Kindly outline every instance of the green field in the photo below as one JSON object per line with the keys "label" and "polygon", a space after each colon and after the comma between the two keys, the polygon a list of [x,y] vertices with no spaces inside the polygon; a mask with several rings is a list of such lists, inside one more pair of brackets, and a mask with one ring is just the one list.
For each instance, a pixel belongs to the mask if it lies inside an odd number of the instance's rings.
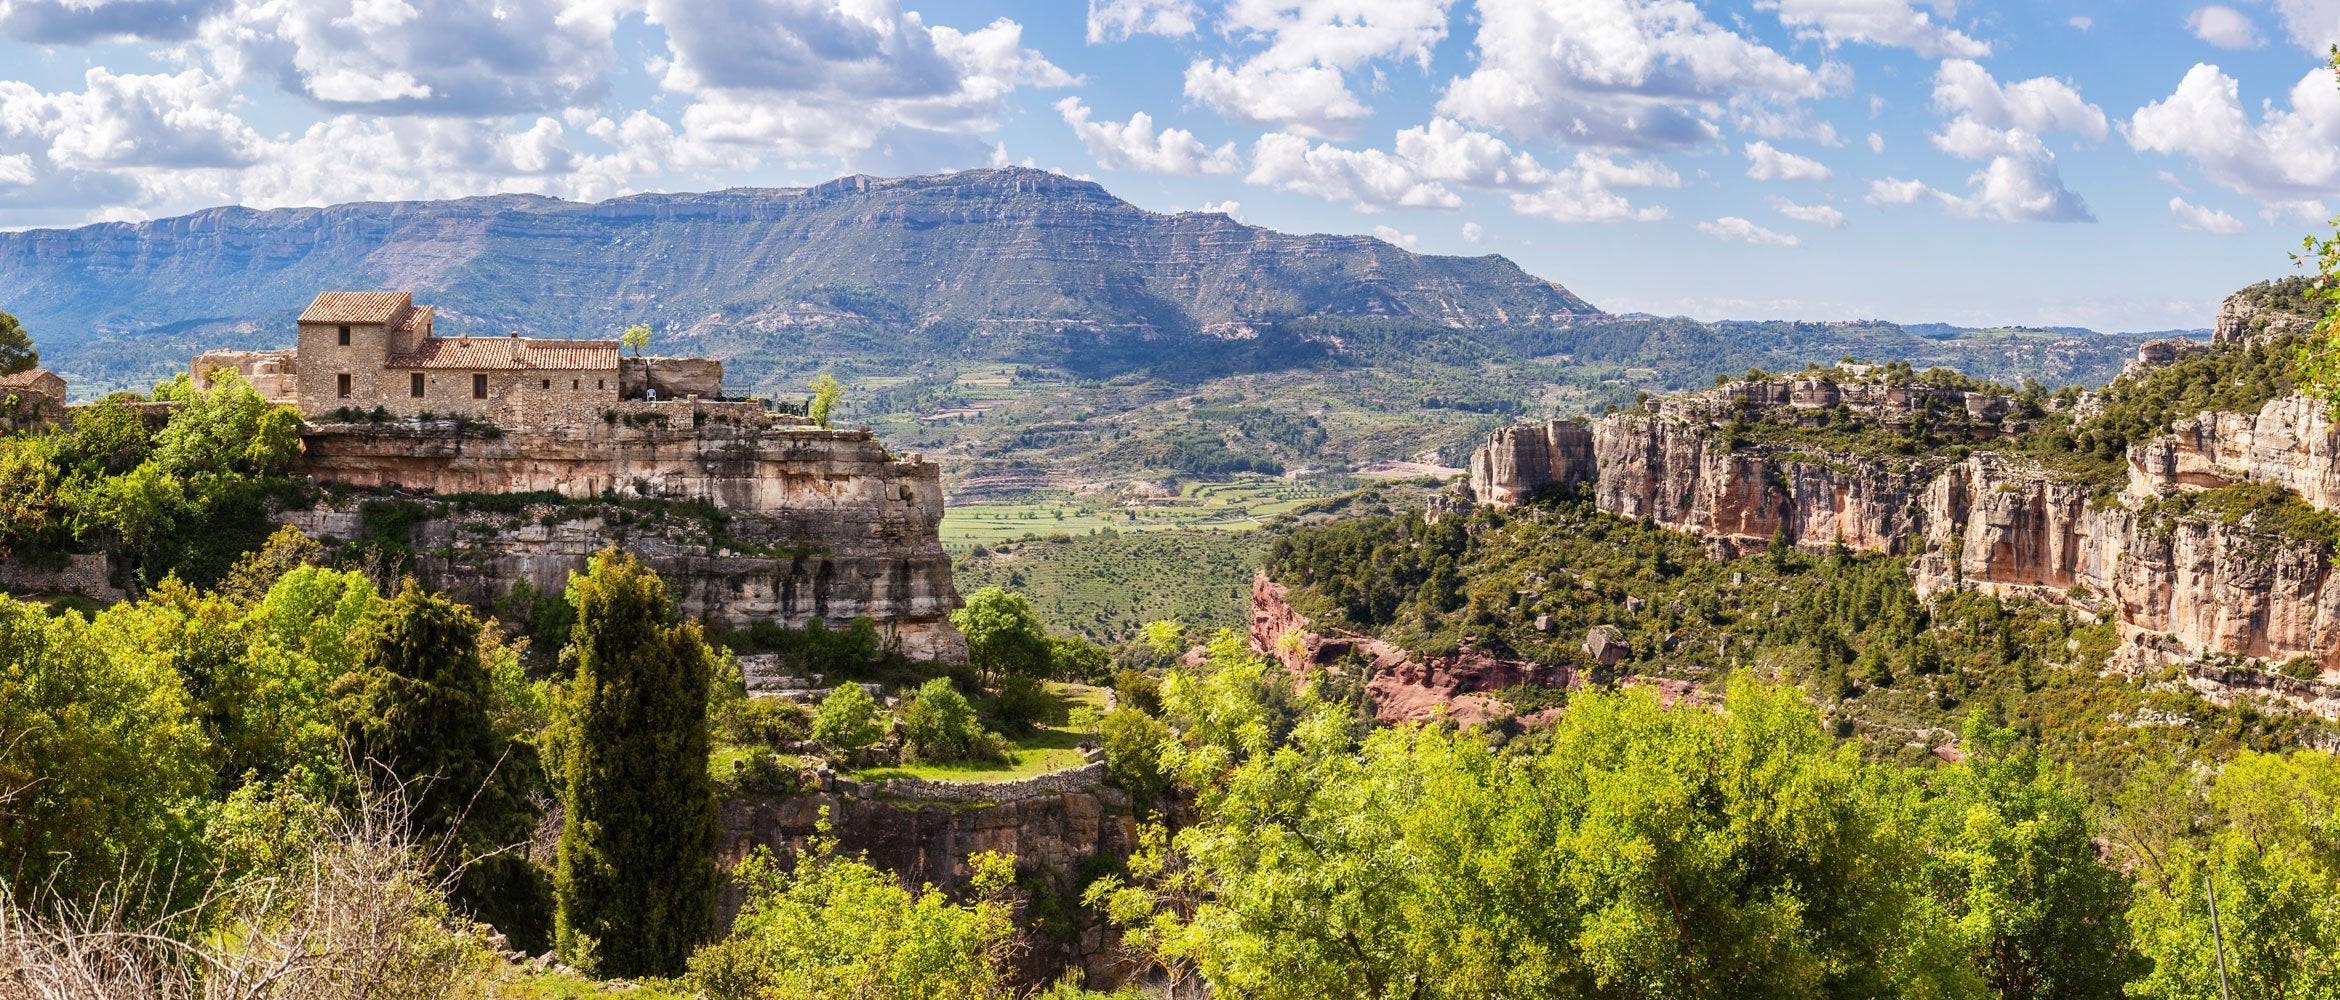
{"label": "green field", "polygon": [[1250,582],[1269,539],[1259,532],[1188,531],[1067,537],[1063,540],[1011,543],[979,556],[962,556],[954,571],[961,592],[995,585],[1027,595],[1050,630],[1109,644],[1132,637],[1147,620],[1176,619],[1203,631],[1247,626]]}
{"label": "green field", "polygon": [[858,781],[877,781],[895,778],[916,778],[941,781],[987,783],[1013,781],[1081,766],[1086,761],[1078,746],[1094,739],[1093,718],[1104,709],[1105,691],[1091,686],[1049,682],[1046,687],[1064,702],[1068,711],[1086,707],[1089,711],[1064,724],[1051,726],[1012,738],[1015,760],[1011,763],[977,761],[942,764],[908,764],[866,769],[851,776]]}
{"label": "green field", "polygon": [[965,504],[947,508],[941,527],[942,544],[955,554],[1014,540],[1113,533],[1132,534],[1159,532],[1237,532],[1253,530],[1263,519],[1287,512],[1308,501],[1338,494],[1351,486],[1345,476],[1298,480],[1261,476],[1243,476],[1228,482],[1184,484],[1176,495],[1150,495],[1127,492],[1076,497],[1066,490],[1019,502]]}

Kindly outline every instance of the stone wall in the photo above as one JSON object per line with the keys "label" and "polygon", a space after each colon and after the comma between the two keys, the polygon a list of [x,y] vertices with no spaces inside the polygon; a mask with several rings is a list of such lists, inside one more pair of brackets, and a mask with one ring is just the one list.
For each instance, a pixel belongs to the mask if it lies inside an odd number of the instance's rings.
{"label": "stone wall", "polygon": [[710,400],[721,399],[724,388],[722,363],[714,358],[625,357],[620,360],[619,374],[621,395],[626,399],[643,399],[650,390],[655,390],[658,400],[680,400],[695,396]]}
{"label": "stone wall", "polygon": [[190,367],[190,378],[198,389],[210,389],[214,373],[224,370],[234,371],[267,401],[279,404],[297,404],[299,398],[298,359],[296,350],[212,350],[196,357]]}
{"label": "stone wall", "polygon": [[127,595],[112,583],[108,557],[102,554],[80,554],[63,557],[61,564],[36,564],[16,559],[0,559],[0,591],[19,594],[78,595],[103,603],[113,603],[128,599]]}
{"label": "stone wall", "polygon": [[[1012,854],[1030,883],[1044,884],[1061,899],[1077,899],[1084,872],[1096,858],[1118,863],[1137,849],[1139,813],[1127,793],[1105,786],[984,804],[910,802],[833,793],[730,799],[720,803],[719,861],[728,869],[760,846],[783,858],[797,857],[818,833],[824,813],[840,854],[866,854],[872,863],[897,875],[907,887],[929,884],[954,894],[966,891],[971,874],[967,859],[984,850]],[[1039,986],[1068,966],[1084,969],[1091,988],[1111,988],[1128,973],[1116,949],[1117,939],[1095,914],[1081,910],[1082,921],[1070,942],[1027,936],[1030,949],[1018,958],[1019,974],[1024,981]],[[727,926],[741,904],[737,888],[726,883],[719,897],[720,918]]]}

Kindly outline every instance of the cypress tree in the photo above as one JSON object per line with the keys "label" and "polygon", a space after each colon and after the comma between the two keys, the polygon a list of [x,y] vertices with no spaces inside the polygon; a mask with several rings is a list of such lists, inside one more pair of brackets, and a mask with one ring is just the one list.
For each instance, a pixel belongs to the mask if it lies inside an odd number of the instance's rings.
{"label": "cypress tree", "polygon": [[440,872],[462,867],[453,902],[499,928],[521,948],[538,951],[548,943],[550,894],[542,873],[509,847],[526,842],[539,815],[526,793],[541,771],[532,746],[497,732],[492,719],[494,688],[478,648],[481,625],[468,609],[440,595],[425,592],[410,577],[394,600],[382,603],[356,625],[352,639],[358,666],[337,684],[337,699],[354,752],[370,766],[382,768],[407,785],[408,827],[419,847],[432,852]]}
{"label": "cypress tree", "polygon": [[679,974],[693,947],[713,934],[717,883],[715,802],[708,774],[708,697],[713,660],[696,623],[673,623],[673,605],[658,575],[612,548],[591,557],[586,574],[571,577],[566,594],[576,613],[566,656],[576,665],[563,718],[561,781],[566,810],[555,877],[559,950],[572,964],[587,963],[606,976]]}

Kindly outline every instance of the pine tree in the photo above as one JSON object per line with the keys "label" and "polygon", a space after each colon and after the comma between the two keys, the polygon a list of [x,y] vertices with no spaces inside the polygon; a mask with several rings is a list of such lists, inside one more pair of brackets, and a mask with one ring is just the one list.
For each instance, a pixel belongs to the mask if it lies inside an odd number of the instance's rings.
{"label": "pine tree", "polygon": [[481,625],[468,609],[440,595],[425,592],[410,577],[397,597],[380,605],[357,624],[352,636],[359,667],[339,682],[338,700],[353,749],[364,766],[383,769],[407,787],[409,829],[422,849],[432,851],[442,870],[463,866],[454,901],[494,925],[524,949],[539,950],[547,943],[549,895],[541,873],[510,847],[526,842],[539,814],[526,795],[540,767],[531,746],[497,732],[492,719],[494,689],[478,647]]}
{"label": "pine tree", "polygon": [[566,656],[576,665],[562,720],[561,782],[566,810],[556,873],[558,943],[563,957],[610,977],[679,973],[694,947],[714,931],[716,813],[706,764],[709,750],[708,695],[713,662],[696,623],[673,624],[673,605],[659,577],[630,556],[606,549],[590,559],[587,574],[572,577],[566,592],[576,615]]}
{"label": "pine tree", "polygon": [[12,374],[38,367],[39,355],[29,334],[24,331],[15,317],[0,311],[0,374]]}

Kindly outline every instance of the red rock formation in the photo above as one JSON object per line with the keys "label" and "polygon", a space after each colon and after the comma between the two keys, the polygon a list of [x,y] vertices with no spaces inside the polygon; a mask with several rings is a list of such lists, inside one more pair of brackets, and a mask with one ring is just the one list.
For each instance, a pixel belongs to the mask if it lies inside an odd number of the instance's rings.
{"label": "red rock formation", "polygon": [[1512,714],[1509,706],[1490,695],[1507,687],[1524,684],[1568,688],[1577,685],[1572,669],[1498,657],[1467,648],[1449,655],[1421,659],[1386,641],[1336,630],[1316,631],[1312,622],[1289,604],[1286,587],[1271,580],[1263,569],[1254,575],[1250,639],[1254,648],[1272,657],[1298,678],[1315,669],[1360,670],[1375,701],[1377,718],[1386,723],[1425,722],[1443,715],[1465,725],[1479,726]]}

